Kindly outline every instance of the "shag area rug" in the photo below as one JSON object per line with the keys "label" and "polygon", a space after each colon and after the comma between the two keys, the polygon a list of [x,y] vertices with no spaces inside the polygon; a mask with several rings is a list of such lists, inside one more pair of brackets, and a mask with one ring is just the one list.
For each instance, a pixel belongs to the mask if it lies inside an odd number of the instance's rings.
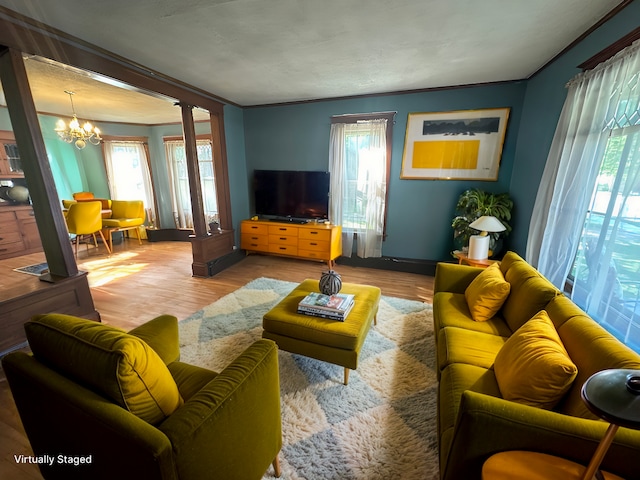
{"label": "shag area rug", "polygon": [[[382,296],[376,325],[372,327],[365,341],[357,370],[351,372],[348,386],[343,385],[343,367],[279,350],[283,439],[283,446],[280,456],[283,479],[332,480],[438,479],[436,400],[437,387],[431,306],[424,303]],[[260,277],[179,323],[182,361],[220,371],[254,341],[262,337],[262,316],[295,287],[294,283]],[[271,466],[263,479],[274,479]]]}

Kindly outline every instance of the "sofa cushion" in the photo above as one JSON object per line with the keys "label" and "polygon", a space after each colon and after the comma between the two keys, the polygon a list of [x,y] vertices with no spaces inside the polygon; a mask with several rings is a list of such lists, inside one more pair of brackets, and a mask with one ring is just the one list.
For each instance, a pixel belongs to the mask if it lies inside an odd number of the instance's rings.
{"label": "sofa cushion", "polygon": [[60,314],[38,315],[24,325],[30,347],[35,357],[65,375],[103,395],[142,419],[152,424],[157,424],[173,413],[182,403],[178,388],[167,367],[155,351],[140,339],[123,331],[97,322]]}
{"label": "sofa cushion", "polygon": [[503,398],[527,405],[548,409],[552,409],[569,389],[577,374],[577,368],[568,355],[547,313],[543,310],[527,322],[510,337],[496,356],[494,367],[496,378]]}
{"label": "sofa cushion", "polygon": [[504,345],[508,338],[497,335],[479,332],[462,328],[452,327],[447,327],[440,330],[437,345],[437,357],[439,370],[443,370],[447,365],[455,363],[462,363],[479,366],[485,368],[492,368],[497,354]]}
{"label": "sofa cushion", "polygon": [[500,266],[506,280],[511,286],[511,291],[502,308],[502,315],[512,331],[514,332],[541,310],[556,296],[560,294],[559,290],[523,259],[513,252],[508,252],[503,259]]}
{"label": "sofa cushion", "polygon": [[482,271],[469,285],[465,291],[465,296],[472,318],[476,321],[485,321],[490,319],[498,312],[509,295],[510,289],[510,284],[506,282],[504,277],[499,268],[499,264],[495,263]]}
{"label": "sofa cushion", "polygon": [[503,319],[498,315],[484,322],[473,322],[464,293],[437,292],[434,296],[433,302],[434,324],[434,328],[436,333],[443,328],[449,326],[463,328],[474,331],[503,336],[510,336],[512,332]]}

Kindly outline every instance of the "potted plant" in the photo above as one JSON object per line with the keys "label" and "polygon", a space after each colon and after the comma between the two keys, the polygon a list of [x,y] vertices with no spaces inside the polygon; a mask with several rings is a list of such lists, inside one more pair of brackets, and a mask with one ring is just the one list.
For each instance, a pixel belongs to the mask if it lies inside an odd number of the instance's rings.
{"label": "potted plant", "polygon": [[458,251],[468,248],[470,236],[479,232],[468,226],[482,215],[494,216],[505,226],[506,231],[498,233],[490,233],[490,250],[494,256],[502,248],[502,238],[508,235],[512,229],[509,223],[513,206],[513,202],[508,193],[502,193],[496,194],[476,189],[468,189],[461,194],[456,205],[456,215],[451,223],[454,230],[454,243]]}

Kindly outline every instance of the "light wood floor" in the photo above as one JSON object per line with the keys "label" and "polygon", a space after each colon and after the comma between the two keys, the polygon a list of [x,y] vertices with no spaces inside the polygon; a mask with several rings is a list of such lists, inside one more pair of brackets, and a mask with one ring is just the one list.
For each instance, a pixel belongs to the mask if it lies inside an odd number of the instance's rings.
{"label": "light wood floor", "polygon": [[[296,282],[309,278],[319,278],[322,271],[327,269],[326,264],[267,256],[251,255],[212,278],[196,278],[191,276],[191,247],[189,242],[144,242],[140,247],[135,240],[115,246],[113,255],[107,256],[102,245],[98,251],[91,247],[87,250],[81,246],[78,260],[79,268],[89,272],[89,280],[95,305],[105,323],[128,330],[160,314],[168,313],[182,319],[256,278],[267,277]],[[0,369],[0,480],[42,479],[36,466],[28,465],[16,465],[14,454],[33,455],[20,421],[3,372]],[[432,303],[433,277],[421,275],[336,265],[335,269],[340,273],[344,282],[376,285],[382,289],[381,294]],[[38,288],[38,278],[13,271],[13,268],[44,262],[44,254],[34,254],[26,256],[0,261],[0,288],[21,289]]]}

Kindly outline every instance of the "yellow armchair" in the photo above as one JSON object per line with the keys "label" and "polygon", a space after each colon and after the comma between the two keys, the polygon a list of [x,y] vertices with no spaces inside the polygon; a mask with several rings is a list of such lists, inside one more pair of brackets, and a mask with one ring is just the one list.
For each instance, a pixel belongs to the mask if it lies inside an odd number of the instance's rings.
{"label": "yellow armchair", "polygon": [[103,219],[102,224],[104,229],[108,231],[109,240],[111,249],[113,249],[113,232],[134,230],[140,244],[142,243],[139,228],[145,221],[145,213],[143,201],[137,200],[128,201],[122,200],[111,200],[111,217]]}
{"label": "yellow armchair", "polygon": [[[278,357],[277,345],[269,340],[257,340],[219,373],[179,361],[180,349],[177,318],[169,315],[160,316],[127,333],[109,326],[67,315],[48,314],[36,316],[24,326],[33,354],[14,352],[2,357],[2,366],[30,443],[36,456],[54,460],[38,464],[43,477],[49,479],[122,479],[197,480],[213,478],[236,480],[259,480],[267,470],[281,476],[278,456],[282,442]],[[178,395],[181,401],[167,403]]]}
{"label": "yellow armchair", "polygon": [[104,236],[102,229],[101,204],[98,200],[89,202],[78,202],[69,204],[68,210],[65,216],[68,232],[76,235],[75,240],[75,253],[76,259],[78,254],[78,245],[81,237],[85,235],[91,235],[96,249],[98,248],[96,233],[100,235],[106,248],[109,253],[112,251]]}

